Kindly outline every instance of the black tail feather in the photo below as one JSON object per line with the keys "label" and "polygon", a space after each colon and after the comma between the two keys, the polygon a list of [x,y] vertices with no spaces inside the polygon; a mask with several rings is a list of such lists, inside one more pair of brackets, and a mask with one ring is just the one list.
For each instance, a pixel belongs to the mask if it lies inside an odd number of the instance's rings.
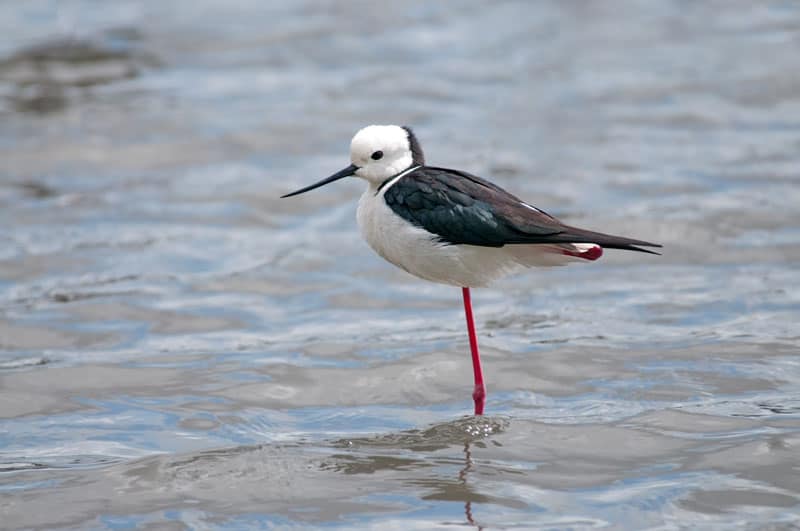
{"label": "black tail feather", "polygon": [[589,243],[598,245],[604,248],[634,251],[650,254],[660,255],[661,253],[641,247],[647,247],[662,248],[661,244],[586,230],[564,225],[562,231],[551,234],[528,234],[518,239],[508,240],[504,243],[517,244],[548,244]]}
{"label": "black tail feather", "polygon": [[593,243],[599,245],[604,248],[634,251],[657,255],[661,253],[641,247],[652,247],[661,248],[663,245],[641,240],[591,231],[569,226],[565,226],[566,231],[558,235],[570,239],[572,243]]}
{"label": "black tail feather", "polygon": [[[661,253],[652,250],[646,249],[629,244],[605,244],[597,242],[586,242],[589,243],[596,243],[604,248],[634,251],[656,255],[661,255]],[[648,246],[661,248],[663,246],[659,244],[653,244],[647,243]],[[637,245],[646,245],[641,243]]]}

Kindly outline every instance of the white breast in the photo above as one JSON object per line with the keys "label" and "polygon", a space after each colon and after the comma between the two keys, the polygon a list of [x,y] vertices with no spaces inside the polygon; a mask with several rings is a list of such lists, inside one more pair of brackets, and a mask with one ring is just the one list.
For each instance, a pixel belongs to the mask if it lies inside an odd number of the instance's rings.
{"label": "white breast", "polygon": [[426,264],[431,258],[445,251],[435,240],[435,236],[420,228],[413,225],[394,213],[386,204],[383,197],[385,189],[378,192],[376,188],[370,185],[358,201],[357,219],[362,235],[372,249],[389,262],[417,276],[431,280]]}

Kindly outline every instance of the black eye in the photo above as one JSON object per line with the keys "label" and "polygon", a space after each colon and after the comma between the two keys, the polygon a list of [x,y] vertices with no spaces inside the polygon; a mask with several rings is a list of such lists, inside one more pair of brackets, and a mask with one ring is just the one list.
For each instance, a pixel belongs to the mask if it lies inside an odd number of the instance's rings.
{"label": "black eye", "polygon": [[371,158],[374,160],[379,160],[383,157],[383,153],[381,150],[377,150],[379,151],[376,151],[371,154]]}

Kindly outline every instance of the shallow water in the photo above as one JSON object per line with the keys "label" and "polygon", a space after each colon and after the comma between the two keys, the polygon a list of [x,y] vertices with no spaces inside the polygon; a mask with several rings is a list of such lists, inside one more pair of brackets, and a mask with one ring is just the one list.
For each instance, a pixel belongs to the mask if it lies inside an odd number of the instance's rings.
{"label": "shallow water", "polygon": [[[800,525],[800,357],[798,260],[800,256],[800,10],[792,2],[463,2],[458,4],[295,2],[46,2],[7,3],[0,12],[0,278],[0,519],[2,528],[250,528],[254,527],[399,528],[787,528]],[[664,243],[663,257],[610,251],[593,265],[530,272],[473,293],[489,393],[486,417],[470,417],[471,369],[458,289],[421,282],[377,259],[359,237],[353,213],[362,184],[343,182],[288,201],[277,197],[346,166],[349,137],[361,126],[376,122],[414,125],[431,163],[478,172],[571,223]]]}

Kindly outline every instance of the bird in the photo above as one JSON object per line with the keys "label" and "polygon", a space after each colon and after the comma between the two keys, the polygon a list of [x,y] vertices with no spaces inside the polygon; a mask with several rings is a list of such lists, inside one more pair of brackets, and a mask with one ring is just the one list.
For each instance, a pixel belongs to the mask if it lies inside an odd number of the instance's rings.
{"label": "bird", "polygon": [[558,266],[573,262],[595,261],[601,257],[604,249],[617,249],[660,255],[649,248],[661,248],[660,244],[573,227],[510,193],[494,183],[465,171],[427,165],[420,143],[410,127],[394,125],[369,125],[359,130],[351,140],[349,166],[320,181],[281,196],[285,198],[296,196],[348,177],[358,177],[368,184],[358,203],[357,220],[362,236],[376,253],[392,264],[419,278],[461,288],[473,369],[473,389],[474,415],[482,415],[485,407],[486,391],[473,315],[470,289],[485,286],[509,274],[528,268]]}

